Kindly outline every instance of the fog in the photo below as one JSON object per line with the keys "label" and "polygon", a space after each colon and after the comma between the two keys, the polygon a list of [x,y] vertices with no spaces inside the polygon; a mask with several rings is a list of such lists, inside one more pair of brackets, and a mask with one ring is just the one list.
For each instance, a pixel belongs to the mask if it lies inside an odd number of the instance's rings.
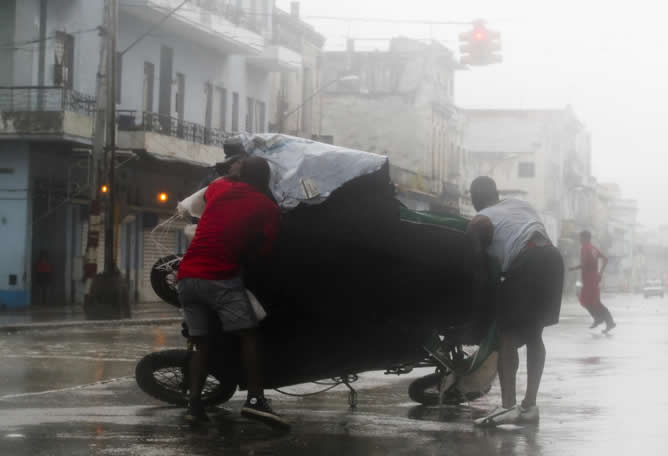
{"label": "fog", "polygon": [[[502,33],[504,63],[457,72],[456,79],[456,104],[462,107],[489,108],[562,108],[569,103],[591,132],[593,143],[593,174],[600,182],[613,181],[621,185],[625,197],[637,199],[640,207],[638,222],[649,226],[668,223],[668,213],[665,209],[664,196],[668,191],[668,180],[664,179],[667,160],[664,156],[664,123],[668,116],[668,64],[663,53],[668,41],[663,22],[663,9],[660,2],[645,0],[632,2],[614,1],[574,1],[546,2],[523,0],[448,2],[432,0],[416,0],[409,2],[378,0],[301,0],[301,15],[327,37],[326,50],[343,49],[346,37],[387,39],[399,35],[420,39],[435,39],[457,51],[457,36],[467,26],[387,22],[333,20],[315,16],[382,18],[416,21],[468,21],[483,17],[491,28]],[[359,40],[356,46],[370,49],[383,47],[383,40]],[[289,10],[290,0],[279,0],[277,6]]]}

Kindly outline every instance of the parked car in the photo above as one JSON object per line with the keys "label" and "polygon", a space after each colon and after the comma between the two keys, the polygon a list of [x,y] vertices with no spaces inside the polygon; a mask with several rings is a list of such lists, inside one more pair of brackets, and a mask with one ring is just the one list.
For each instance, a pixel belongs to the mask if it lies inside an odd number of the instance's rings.
{"label": "parked car", "polygon": [[643,288],[643,292],[645,299],[646,299],[652,296],[658,296],[662,298],[664,297],[664,288],[662,282],[659,280],[648,280]]}

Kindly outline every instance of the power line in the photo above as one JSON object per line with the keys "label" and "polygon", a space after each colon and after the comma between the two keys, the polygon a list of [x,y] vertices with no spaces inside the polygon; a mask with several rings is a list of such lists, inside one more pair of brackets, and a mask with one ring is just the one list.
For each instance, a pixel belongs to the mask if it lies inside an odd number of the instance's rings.
{"label": "power line", "polygon": [[[325,15],[316,15],[314,16],[304,16],[299,18],[303,20],[324,20],[348,22],[386,23],[398,23],[424,25],[458,25],[465,26],[472,25],[475,21],[454,21],[418,19],[403,19],[376,17],[333,16]],[[261,16],[276,16],[275,12],[263,12],[259,10],[231,7],[229,13],[238,12],[248,15]],[[211,9],[200,6],[197,6],[201,9],[216,15],[224,16],[225,11]],[[148,7],[147,3],[140,3],[122,2],[121,5],[131,7]]]}
{"label": "power line", "polygon": [[426,25],[469,25],[473,24],[473,21],[444,21],[422,20],[400,19],[369,17],[354,17],[332,16],[307,16],[303,19],[316,20],[327,20],[349,22],[385,23],[400,23]]}
{"label": "power line", "polygon": [[[35,44],[52,40],[57,38],[59,36],[57,34],[46,37],[42,39],[36,39],[32,40],[20,41],[7,42],[0,44],[0,49],[15,50],[24,50],[28,47]],[[85,33],[90,33],[96,31],[100,31],[102,27],[98,25],[97,27],[69,32],[64,31],[62,32],[71,35],[77,35]]]}

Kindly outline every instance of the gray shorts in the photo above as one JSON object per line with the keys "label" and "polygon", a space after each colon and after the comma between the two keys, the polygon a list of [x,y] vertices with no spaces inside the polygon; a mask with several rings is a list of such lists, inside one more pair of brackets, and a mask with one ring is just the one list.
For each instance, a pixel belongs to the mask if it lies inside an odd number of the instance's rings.
{"label": "gray shorts", "polygon": [[179,299],[182,307],[190,336],[205,336],[210,334],[216,314],[222,325],[223,331],[228,332],[258,327],[258,320],[252,308],[241,278],[236,278],[228,280],[208,280],[193,278],[185,278],[178,281],[178,289]]}

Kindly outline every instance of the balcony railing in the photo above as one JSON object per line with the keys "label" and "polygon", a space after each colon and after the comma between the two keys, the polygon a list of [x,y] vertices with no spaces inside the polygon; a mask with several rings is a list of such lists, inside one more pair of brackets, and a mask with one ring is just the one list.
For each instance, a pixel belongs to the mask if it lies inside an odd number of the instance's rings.
{"label": "balcony railing", "polygon": [[214,146],[222,148],[226,139],[232,135],[220,129],[206,128],[205,126],[152,112],[128,111],[118,111],[118,127],[120,131],[139,131],[156,133],[180,139],[194,143]]}
{"label": "balcony railing", "polygon": [[91,116],[95,114],[95,98],[63,87],[23,86],[18,86],[14,87],[0,87],[0,111],[7,112],[61,112],[65,111],[74,112]]}

